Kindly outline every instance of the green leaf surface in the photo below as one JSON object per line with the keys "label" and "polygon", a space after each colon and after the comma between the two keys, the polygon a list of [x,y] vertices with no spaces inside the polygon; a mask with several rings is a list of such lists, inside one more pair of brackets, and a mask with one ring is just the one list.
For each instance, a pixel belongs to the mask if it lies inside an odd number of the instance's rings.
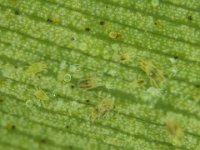
{"label": "green leaf surface", "polygon": [[200,150],[200,13],[200,0],[194,0],[59,0],[0,0],[0,149],[5,150],[69,150],[83,149],[88,150],[169,150]]}

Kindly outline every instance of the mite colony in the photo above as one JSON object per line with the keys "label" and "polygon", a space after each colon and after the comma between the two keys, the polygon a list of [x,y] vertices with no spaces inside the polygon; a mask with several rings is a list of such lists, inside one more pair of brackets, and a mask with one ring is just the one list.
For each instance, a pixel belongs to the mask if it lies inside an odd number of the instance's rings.
{"label": "mite colony", "polygon": [[157,87],[159,86],[159,85],[165,78],[163,74],[151,61],[147,60],[141,60],[139,63],[141,69],[145,72],[149,79],[151,84]]}
{"label": "mite colony", "polygon": [[92,120],[97,120],[101,118],[106,116],[108,112],[114,108],[114,100],[108,99],[103,99],[102,101],[98,103],[95,107],[92,108],[90,118],[91,116]]}
{"label": "mite colony", "polygon": [[26,71],[29,75],[34,76],[39,73],[44,71],[47,70],[48,66],[48,65],[42,62],[36,62],[38,63],[34,63],[29,66],[28,67]]}

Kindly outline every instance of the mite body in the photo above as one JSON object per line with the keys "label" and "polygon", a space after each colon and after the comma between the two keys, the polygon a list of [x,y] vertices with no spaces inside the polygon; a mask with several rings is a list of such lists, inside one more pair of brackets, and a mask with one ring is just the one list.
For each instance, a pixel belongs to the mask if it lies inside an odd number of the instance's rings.
{"label": "mite body", "polygon": [[45,101],[49,100],[49,98],[47,94],[41,89],[36,89],[34,92],[34,96],[39,100]]}
{"label": "mite body", "polygon": [[29,75],[34,76],[39,73],[44,71],[47,70],[48,66],[48,65],[42,62],[36,62],[38,63],[34,63],[29,66],[28,67],[26,71]]}
{"label": "mite body", "polygon": [[119,52],[118,56],[119,54],[119,59],[121,63],[127,63],[131,61],[132,56],[133,55],[128,52]]}
{"label": "mite body", "polygon": [[132,84],[134,88],[138,88],[144,86],[146,83],[144,79],[139,79],[135,80]]}
{"label": "mite body", "polygon": [[98,103],[95,107],[92,108],[91,113],[91,118],[94,120],[99,119],[107,115],[108,112],[114,108],[114,100],[108,99],[103,99],[102,101]]}
{"label": "mite body", "polygon": [[161,70],[158,69],[151,61],[147,60],[141,60],[139,64],[141,69],[145,72],[149,79],[151,84],[158,87],[159,85],[165,78]]}
{"label": "mite body", "polygon": [[96,87],[97,87],[97,83],[95,79],[93,77],[87,76],[89,77],[86,77],[83,79],[79,81],[78,85],[80,88],[87,89],[92,89]]}
{"label": "mite body", "polygon": [[173,142],[176,144],[178,144],[181,138],[182,136],[183,138],[184,133],[180,125],[177,121],[173,120],[167,120],[166,123],[166,128],[168,132],[173,138]]}

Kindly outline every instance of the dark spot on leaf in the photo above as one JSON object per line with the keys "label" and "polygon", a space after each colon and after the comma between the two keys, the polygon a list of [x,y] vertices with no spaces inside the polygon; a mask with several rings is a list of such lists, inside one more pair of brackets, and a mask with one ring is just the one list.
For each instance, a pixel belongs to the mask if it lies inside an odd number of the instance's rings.
{"label": "dark spot on leaf", "polygon": [[73,41],[76,39],[73,37],[71,37],[70,40]]}
{"label": "dark spot on leaf", "polygon": [[41,75],[38,75],[38,79],[42,78],[41,77]]}
{"label": "dark spot on leaf", "polygon": [[40,143],[41,142],[42,143],[46,143],[46,140],[45,139],[41,139]]}
{"label": "dark spot on leaf", "polygon": [[16,129],[16,126],[15,125],[11,125],[11,129],[14,130]]}
{"label": "dark spot on leaf", "polygon": [[86,33],[87,32],[90,32],[90,28],[86,27],[88,28],[85,28]]}
{"label": "dark spot on leaf", "polygon": [[71,85],[71,87],[73,90],[75,86],[73,85]]}
{"label": "dark spot on leaf", "polygon": [[200,84],[196,84],[195,86],[196,88],[200,88]]}
{"label": "dark spot on leaf", "polygon": [[15,15],[20,15],[20,12],[17,10],[15,10],[14,14],[15,12]]}
{"label": "dark spot on leaf", "polygon": [[48,23],[52,23],[53,21],[53,19],[52,21],[49,17],[47,20]]}
{"label": "dark spot on leaf", "polygon": [[64,126],[68,129],[69,127],[69,125]]}
{"label": "dark spot on leaf", "polygon": [[178,59],[178,56],[174,56],[174,59]]}
{"label": "dark spot on leaf", "polygon": [[91,101],[87,99],[86,102],[89,103]]}
{"label": "dark spot on leaf", "polygon": [[187,17],[189,21],[192,21],[193,19],[194,18],[190,15]]}
{"label": "dark spot on leaf", "polygon": [[104,21],[100,21],[99,24],[103,26],[105,23]]}
{"label": "dark spot on leaf", "polygon": [[73,147],[72,146],[68,146],[69,149],[73,149]]}

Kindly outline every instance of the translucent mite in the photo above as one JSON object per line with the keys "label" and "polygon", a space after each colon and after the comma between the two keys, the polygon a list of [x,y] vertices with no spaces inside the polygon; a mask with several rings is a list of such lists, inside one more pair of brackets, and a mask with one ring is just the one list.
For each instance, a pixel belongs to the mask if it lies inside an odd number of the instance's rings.
{"label": "translucent mite", "polygon": [[108,99],[103,99],[103,100],[96,105],[96,106],[91,109],[91,115],[90,115],[93,121],[94,120],[99,119],[107,115],[108,112],[114,108],[114,100]]}
{"label": "translucent mite", "polygon": [[80,88],[87,89],[92,89],[96,87],[97,87],[97,83],[95,79],[93,77],[89,76],[88,76],[83,79],[79,81],[78,85]]}
{"label": "translucent mite", "polygon": [[39,100],[45,101],[50,99],[49,98],[45,92],[41,89],[36,89],[34,92],[34,96]]}
{"label": "translucent mite", "polygon": [[173,136],[173,141],[174,143],[178,143],[181,137],[183,137],[183,131],[180,125],[177,121],[173,120],[167,120],[166,123],[166,128],[169,134]]}
{"label": "translucent mite", "polygon": [[48,66],[48,65],[42,62],[36,62],[38,63],[34,63],[29,66],[28,67],[26,71],[29,75],[34,76],[39,73],[44,71],[47,70]]}
{"label": "translucent mite", "polygon": [[158,69],[151,61],[147,60],[141,60],[139,63],[141,69],[145,72],[149,79],[151,84],[157,87],[160,85],[160,84],[165,78],[161,70]]}
{"label": "translucent mite", "polygon": [[121,63],[126,63],[130,62],[132,55],[128,52],[119,52],[119,59]]}
{"label": "translucent mite", "polygon": [[138,88],[144,86],[146,83],[144,79],[136,79],[135,82],[134,80],[132,84],[134,88]]}

